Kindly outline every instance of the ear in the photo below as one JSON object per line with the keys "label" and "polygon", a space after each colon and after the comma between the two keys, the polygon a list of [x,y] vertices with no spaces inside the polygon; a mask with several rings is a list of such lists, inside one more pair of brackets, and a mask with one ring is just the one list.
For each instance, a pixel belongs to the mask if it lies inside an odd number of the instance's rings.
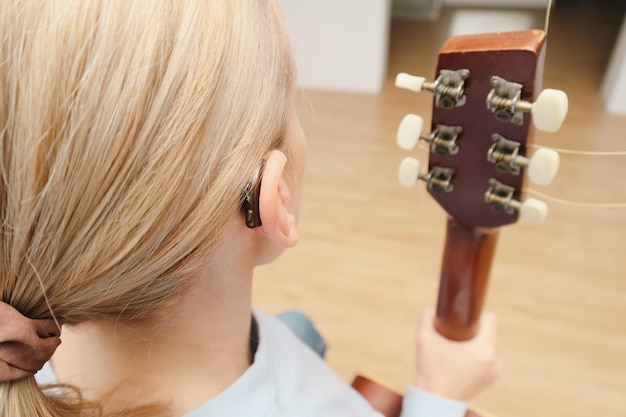
{"label": "ear", "polygon": [[295,213],[291,212],[288,204],[291,193],[288,185],[284,178],[284,174],[287,158],[284,153],[278,150],[273,150],[267,155],[260,188],[259,203],[259,212],[261,219],[262,225],[259,229],[264,235],[280,244],[286,248],[294,247],[298,243],[298,238]]}

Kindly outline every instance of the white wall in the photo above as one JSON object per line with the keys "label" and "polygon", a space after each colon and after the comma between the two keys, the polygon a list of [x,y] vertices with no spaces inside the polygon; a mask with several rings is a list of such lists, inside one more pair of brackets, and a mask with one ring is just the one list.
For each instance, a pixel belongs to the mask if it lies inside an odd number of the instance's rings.
{"label": "white wall", "polygon": [[371,93],[380,92],[386,75],[391,5],[391,0],[281,0],[280,2],[293,42],[294,53],[298,71],[298,85],[303,88]]}

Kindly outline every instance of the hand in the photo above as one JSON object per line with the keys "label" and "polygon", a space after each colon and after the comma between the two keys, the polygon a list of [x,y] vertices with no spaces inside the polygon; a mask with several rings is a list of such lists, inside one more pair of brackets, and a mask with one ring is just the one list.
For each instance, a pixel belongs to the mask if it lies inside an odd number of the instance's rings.
{"label": "hand", "polygon": [[435,313],[433,309],[424,310],[418,330],[417,347],[417,366],[418,374],[415,385],[422,390],[443,397],[466,401],[483,389],[492,384],[501,371],[502,363],[496,352],[496,343],[497,323],[495,315],[486,312],[481,316],[479,330],[476,336],[469,341],[459,342],[446,339],[437,332],[434,326]]}

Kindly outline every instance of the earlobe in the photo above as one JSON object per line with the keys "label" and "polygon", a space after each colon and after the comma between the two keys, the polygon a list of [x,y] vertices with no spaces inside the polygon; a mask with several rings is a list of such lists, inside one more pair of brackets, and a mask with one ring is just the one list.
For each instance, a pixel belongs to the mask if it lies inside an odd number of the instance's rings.
{"label": "earlobe", "polygon": [[259,212],[262,224],[259,230],[269,238],[277,242],[286,248],[294,247],[298,241],[296,222],[296,216],[291,211],[288,203],[291,195],[289,186],[284,179],[284,175],[287,159],[284,153],[278,150],[273,150],[267,156],[260,188],[259,203]]}

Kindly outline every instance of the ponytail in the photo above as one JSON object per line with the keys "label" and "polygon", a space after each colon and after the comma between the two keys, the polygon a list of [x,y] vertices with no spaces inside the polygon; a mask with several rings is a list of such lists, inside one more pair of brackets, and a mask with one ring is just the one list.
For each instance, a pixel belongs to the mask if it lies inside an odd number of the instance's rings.
{"label": "ponytail", "polygon": [[81,397],[79,391],[66,386],[49,386],[40,387],[33,376],[15,381],[0,382],[0,417],[97,417],[101,415],[99,408],[94,404],[85,402]]}

